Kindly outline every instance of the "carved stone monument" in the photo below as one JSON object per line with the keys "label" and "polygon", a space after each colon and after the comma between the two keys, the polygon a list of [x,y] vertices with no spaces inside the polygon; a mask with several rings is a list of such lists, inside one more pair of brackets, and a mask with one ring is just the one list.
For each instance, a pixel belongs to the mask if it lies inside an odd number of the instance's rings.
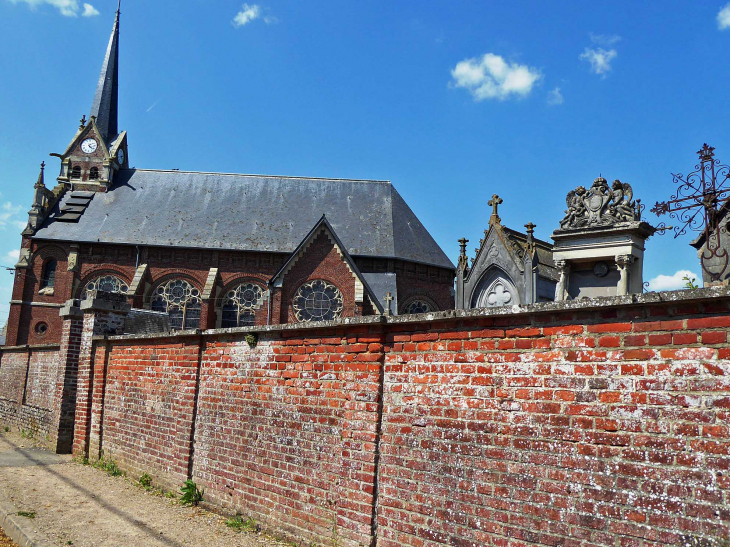
{"label": "carved stone monument", "polygon": [[610,187],[605,178],[599,176],[588,190],[581,185],[568,193],[566,200],[568,208],[559,228],[553,232],[552,238],[555,242],[553,249],[553,257],[559,276],[555,291],[555,301],[578,298],[623,295],[631,293],[641,293],[643,289],[643,257],[645,240],[657,230],[642,220],[640,200],[633,200],[633,191],[630,185],[616,179]]}
{"label": "carved stone monument", "polygon": [[464,238],[460,239],[460,255],[457,269],[456,292],[456,309],[465,309],[522,305],[552,300],[558,276],[552,258],[552,245],[534,237],[534,223],[525,224],[526,233],[513,230],[501,224],[498,209],[503,200],[495,194],[487,204],[492,210],[489,220],[489,225],[470,265],[466,249],[468,240]]}

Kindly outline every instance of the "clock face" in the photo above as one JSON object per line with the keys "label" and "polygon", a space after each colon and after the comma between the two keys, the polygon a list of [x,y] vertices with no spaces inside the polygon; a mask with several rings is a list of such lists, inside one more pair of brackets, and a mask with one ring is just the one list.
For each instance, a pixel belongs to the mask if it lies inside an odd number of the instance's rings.
{"label": "clock face", "polygon": [[96,151],[98,145],[95,139],[89,138],[82,141],[81,148],[84,153],[90,154]]}
{"label": "clock face", "polygon": [[120,166],[124,164],[125,159],[125,155],[123,150],[121,148],[117,153],[117,159]]}

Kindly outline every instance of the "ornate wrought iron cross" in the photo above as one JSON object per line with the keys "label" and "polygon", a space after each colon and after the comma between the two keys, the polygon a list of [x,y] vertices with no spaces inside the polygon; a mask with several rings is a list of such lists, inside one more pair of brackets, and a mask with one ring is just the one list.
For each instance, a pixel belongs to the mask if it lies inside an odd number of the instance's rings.
{"label": "ornate wrought iron cross", "polygon": [[667,214],[681,223],[674,228],[675,238],[687,233],[688,229],[704,233],[705,242],[700,258],[702,268],[714,280],[720,280],[730,263],[730,257],[727,250],[721,243],[721,231],[727,236],[727,230],[723,227],[721,209],[727,212],[730,207],[730,166],[721,164],[714,156],[714,148],[705,143],[698,152],[700,163],[695,166],[695,170],[685,177],[680,173],[672,174],[674,183],[679,185],[669,201],[657,202],[651,211],[658,216]]}

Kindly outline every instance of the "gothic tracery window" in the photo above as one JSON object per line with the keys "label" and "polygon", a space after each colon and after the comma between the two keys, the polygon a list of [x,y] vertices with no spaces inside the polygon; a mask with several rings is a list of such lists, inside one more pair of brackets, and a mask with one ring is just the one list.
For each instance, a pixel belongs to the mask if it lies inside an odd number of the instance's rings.
{"label": "gothic tracery window", "polygon": [[296,319],[301,322],[320,321],[332,320],[341,316],[344,307],[342,295],[338,288],[332,284],[322,280],[315,280],[306,283],[299,288],[296,293],[293,300],[293,308]]}
{"label": "gothic tracery window", "polygon": [[418,314],[427,313],[435,311],[433,306],[428,302],[422,299],[416,299],[407,304],[405,311],[406,314]]}
{"label": "gothic tracery window", "polygon": [[175,330],[198,328],[201,311],[201,300],[200,291],[194,287],[187,281],[180,279],[173,279],[158,286],[153,292],[151,299],[151,310],[167,313],[170,319],[170,327]]}
{"label": "gothic tracery window", "polygon": [[82,300],[86,299],[89,294],[95,291],[107,292],[121,294],[126,294],[128,287],[124,281],[118,277],[113,275],[103,275],[105,276],[98,277],[89,281],[80,293],[80,299]]}
{"label": "gothic tracery window", "polygon": [[259,285],[252,283],[244,283],[227,292],[223,299],[221,328],[255,325],[255,310],[261,306],[263,299],[263,290]]}

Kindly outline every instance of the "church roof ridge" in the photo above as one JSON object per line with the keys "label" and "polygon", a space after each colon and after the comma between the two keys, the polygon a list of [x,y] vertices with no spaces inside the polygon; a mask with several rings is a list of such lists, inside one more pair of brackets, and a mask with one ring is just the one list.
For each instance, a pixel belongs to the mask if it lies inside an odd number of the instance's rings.
{"label": "church roof ridge", "polygon": [[304,180],[334,182],[352,182],[375,183],[392,185],[391,180],[369,179],[365,179],[330,177],[315,177],[288,175],[278,175],[256,174],[204,171],[197,171],[173,169],[157,169],[135,168],[129,168],[128,171],[141,171],[146,172],[169,173],[191,174],[240,177],[263,178],[281,179]]}

